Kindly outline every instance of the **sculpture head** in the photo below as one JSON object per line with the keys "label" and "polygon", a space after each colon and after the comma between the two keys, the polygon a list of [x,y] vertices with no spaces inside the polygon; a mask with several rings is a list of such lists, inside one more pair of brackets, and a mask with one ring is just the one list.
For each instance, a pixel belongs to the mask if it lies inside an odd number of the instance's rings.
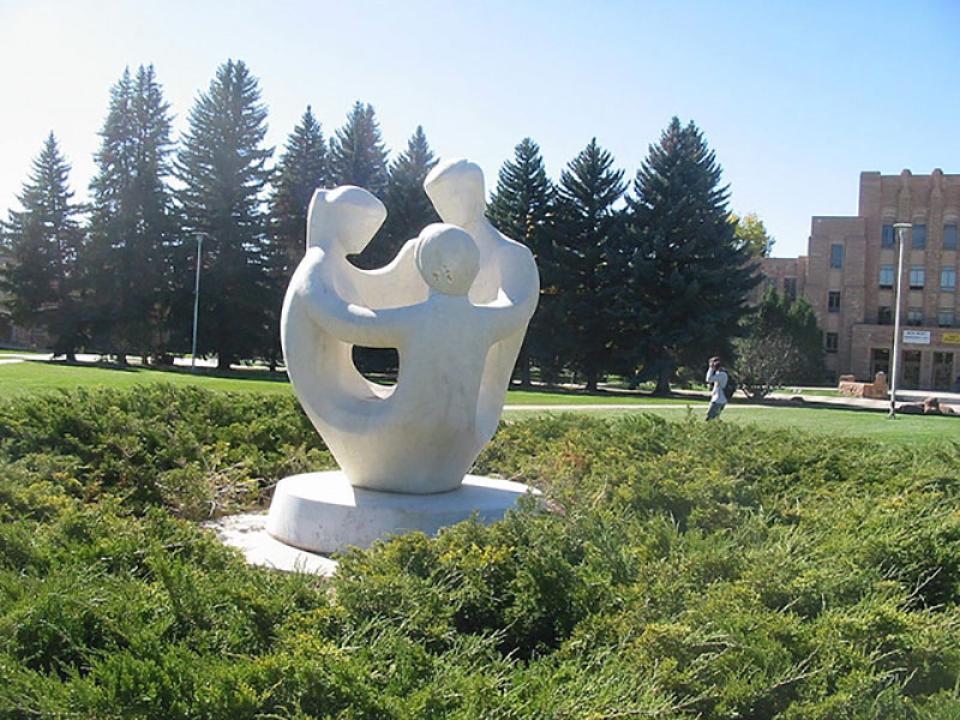
{"label": "sculpture head", "polygon": [[480,269],[480,257],[478,248],[472,237],[464,230],[453,225],[441,223],[437,223],[426,226],[418,237],[415,253],[417,267],[428,286],[434,290],[447,295],[463,296],[468,293]]}
{"label": "sculpture head", "polygon": [[336,242],[344,255],[356,254],[363,250],[383,223],[388,213],[382,202],[371,193],[359,187],[347,185],[331,189],[316,189],[308,209],[307,248],[319,247],[329,251]]}
{"label": "sculpture head", "polygon": [[478,165],[463,159],[457,159],[442,162],[433,168],[424,181],[424,188],[432,203],[443,221],[455,225],[465,225],[475,221],[483,216],[486,204],[483,172]]}

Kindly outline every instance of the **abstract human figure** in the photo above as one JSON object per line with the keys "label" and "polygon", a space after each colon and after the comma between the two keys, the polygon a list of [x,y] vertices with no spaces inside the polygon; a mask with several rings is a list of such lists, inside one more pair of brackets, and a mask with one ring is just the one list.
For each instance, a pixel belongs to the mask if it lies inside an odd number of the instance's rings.
{"label": "abstract human figure", "polygon": [[[529,308],[531,317],[539,298],[539,275],[533,255],[527,247],[503,235],[486,219],[484,178],[481,168],[474,163],[461,159],[439,163],[428,175],[423,186],[443,222],[462,227],[475,241],[480,252],[480,272],[468,295],[473,303],[507,302]],[[510,335],[500,340],[490,349],[481,383],[476,440],[478,453],[496,432],[512,374],[526,331],[525,323]]]}
{"label": "abstract human figure", "polygon": [[426,300],[403,307],[376,309],[348,302],[322,282],[310,283],[300,296],[313,324],[342,341],[374,347],[396,347],[401,360],[396,387],[390,395],[370,401],[346,428],[342,427],[325,439],[351,483],[358,487],[414,493],[441,492],[458,488],[480,449],[476,443],[481,383],[490,348],[525,327],[535,307],[531,302],[517,305],[502,297],[493,303],[476,305],[467,296],[480,270],[480,251],[472,239],[464,230],[445,223],[427,226],[414,243],[414,261],[420,277],[430,289]]}
{"label": "abstract human figure", "polygon": [[[352,345],[357,344],[356,335],[342,337],[317,314],[317,298],[328,298],[378,311],[416,306],[430,298],[431,289],[418,258],[418,248],[424,246],[423,237],[408,241],[390,264],[377,270],[360,270],[347,261],[347,255],[359,253],[375,234],[387,214],[381,202],[364,189],[348,186],[316,191],[308,213],[307,252],[293,276],[285,298],[281,323],[281,338],[288,372],[295,392],[307,414],[354,485],[408,492],[426,492],[430,490],[405,489],[405,482],[395,463],[390,481],[392,455],[379,453],[381,444],[375,430],[388,413],[380,404],[402,390],[370,382],[357,371],[352,361]],[[425,189],[443,219],[464,226],[478,257],[478,270],[467,295],[471,304],[492,309],[517,308],[517,316],[525,318],[491,345],[478,372],[478,393],[472,405],[477,415],[458,443],[469,443],[471,461],[495,433],[515,361],[539,295],[539,276],[530,250],[498,233],[484,217],[484,188],[481,168],[462,159],[437,165],[425,181]],[[402,377],[411,378],[410,352],[379,339],[377,347],[398,347]],[[450,486],[448,480],[418,483],[423,487]],[[422,393],[439,393],[443,388],[423,386]]]}
{"label": "abstract human figure", "polygon": [[364,273],[349,263],[347,255],[360,252],[369,242],[386,217],[386,210],[377,198],[361,188],[346,186],[331,190],[317,190],[310,205],[306,254],[294,273],[285,297],[281,317],[281,342],[288,374],[295,392],[311,421],[321,434],[327,436],[326,430],[339,424],[349,426],[366,401],[388,395],[390,390],[367,380],[354,368],[351,345],[330,335],[310,320],[299,296],[311,288],[322,286],[344,298],[362,302],[361,292],[357,285],[365,282]]}

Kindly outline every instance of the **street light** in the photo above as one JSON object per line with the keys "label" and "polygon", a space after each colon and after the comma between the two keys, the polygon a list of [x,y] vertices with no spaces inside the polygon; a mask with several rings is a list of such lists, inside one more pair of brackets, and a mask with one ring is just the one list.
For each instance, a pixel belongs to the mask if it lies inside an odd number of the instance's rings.
{"label": "street light", "polygon": [[895,302],[893,352],[890,387],[890,408],[888,418],[896,419],[896,393],[899,368],[900,344],[900,325],[903,269],[905,240],[906,232],[912,228],[912,224],[900,222],[893,225],[897,233],[899,248]]}
{"label": "street light", "polygon": [[191,372],[195,372],[196,365],[197,345],[198,312],[199,304],[200,272],[201,268],[203,233],[196,233],[197,245],[197,253],[195,283],[195,296],[193,318],[191,365]]}

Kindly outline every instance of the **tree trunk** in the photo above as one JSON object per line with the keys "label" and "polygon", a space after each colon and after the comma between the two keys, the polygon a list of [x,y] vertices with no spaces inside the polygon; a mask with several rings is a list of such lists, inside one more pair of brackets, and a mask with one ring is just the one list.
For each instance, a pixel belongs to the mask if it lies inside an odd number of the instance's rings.
{"label": "tree trunk", "polygon": [[531,365],[529,353],[525,343],[521,348],[518,361],[520,368],[520,376],[521,386],[528,389],[531,385]]}
{"label": "tree trunk", "polygon": [[217,370],[230,370],[231,359],[225,355],[218,355]]}
{"label": "tree trunk", "polygon": [[597,392],[598,377],[598,373],[591,371],[586,374],[586,385],[585,389],[589,392]]}
{"label": "tree trunk", "polygon": [[658,373],[657,384],[654,391],[654,395],[670,395],[670,387],[669,383],[671,372],[669,366],[663,364],[660,368]]}

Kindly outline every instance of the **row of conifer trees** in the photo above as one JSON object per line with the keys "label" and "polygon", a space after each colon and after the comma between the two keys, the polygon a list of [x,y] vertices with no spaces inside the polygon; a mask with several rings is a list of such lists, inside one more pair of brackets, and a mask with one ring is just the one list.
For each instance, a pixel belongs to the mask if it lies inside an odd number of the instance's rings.
{"label": "row of conifer trees", "polygon": [[[423,190],[423,179],[436,162],[422,127],[417,127],[404,151],[389,161],[372,105],[356,102],[343,126],[327,139],[309,106],[273,165],[273,149],[265,146],[267,111],[261,100],[258,82],[241,60],[223,63],[189,112],[189,127],[176,144],[172,138],[171,113],[152,65],[125,72],[111,90],[88,205],[74,203],[67,164],[52,133],[48,137],[2,233],[7,263],[0,279],[13,321],[46,329],[57,353],[71,357],[80,350],[157,359],[189,350],[197,235],[203,236],[198,353],[216,356],[221,367],[246,359],[279,360],[278,324],[283,291],[303,251],[306,209],[314,188],[350,184],[366,187],[385,201],[389,215],[382,229],[356,262],[362,267],[377,267],[390,259],[402,243],[437,218]],[[591,387],[607,372],[631,374],[639,370],[665,384],[678,365],[697,363],[704,352],[723,352],[743,313],[746,296],[757,281],[750,247],[735,235],[719,164],[698,127],[672,119],[629,185],[610,154],[593,139],[567,164],[556,184],[549,178],[537,143],[524,138],[500,171],[487,213],[503,232],[533,249],[540,267],[543,293],[517,368],[521,378],[528,381],[532,365],[548,380],[572,369]]]}

